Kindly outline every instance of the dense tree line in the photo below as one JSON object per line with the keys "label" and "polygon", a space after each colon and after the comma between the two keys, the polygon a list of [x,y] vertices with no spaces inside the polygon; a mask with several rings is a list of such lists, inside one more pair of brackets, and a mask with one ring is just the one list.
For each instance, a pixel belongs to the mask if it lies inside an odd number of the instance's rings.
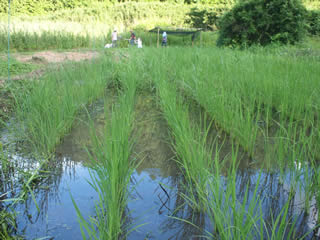
{"label": "dense tree line", "polygon": [[[314,35],[320,35],[320,10],[307,10],[302,3],[306,1],[318,4],[318,0],[167,0],[156,1],[146,0],[139,2],[132,1],[125,3],[113,3],[110,1],[126,1],[124,0],[19,0],[11,0],[11,12],[14,16],[25,14],[33,16],[40,15],[50,20],[67,20],[78,22],[82,22],[92,18],[96,21],[107,22],[112,25],[124,25],[128,27],[137,20],[148,19],[148,22],[160,22],[164,19],[171,19],[169,25],[176,26],[182,26],[184,25],[207,30],[214,30],[219,29],[221,33],[218,42],[219,45],[234,45],[249,46],[255,44],[266,45],[274,42],[287,43],[294,43],[300,41],[306,33]],[[0,0],[0,8],[2,12],[5,12],[8,5],[8,0]],[[210,2],[211,4],[195,4],[195,1],[206,3]],[[187,4],[190,2],[194,3],[191,5]],[[68,10],[66,11],[56,11],[58,10]]]}
{"label": "dense tree line", "polygon": [[[170,2],[174,3],[195,4],[201,4],[214,6],[215,5],[224,5],[229,7],[233,5],[237,2],[245,1],[247,0],[157,0],[159,1],[151,0],[133,0],[135,1],[127,0],[11,0],[11,10],[12,14],[18,14],[39,15],[59,10],[66,9],[72,9],[80,7],[89,7],[96,3],[101,3],[107,5],[113,4],[119,2]],[[8,4],[9,0],[0,0],[0,13],[7,13],[8,9]],[[317,4],[320,0],[303,0],[304,3],[311,4]]]}

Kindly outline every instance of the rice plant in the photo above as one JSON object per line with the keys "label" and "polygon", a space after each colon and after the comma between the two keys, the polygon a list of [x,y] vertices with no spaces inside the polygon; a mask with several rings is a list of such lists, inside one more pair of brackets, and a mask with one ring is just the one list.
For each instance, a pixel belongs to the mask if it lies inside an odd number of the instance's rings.
{"label": "rice plant", "polygon": [[102,96],[112,75],[112,71],[109,67],[110,60],[103,59],[90,63],[68,64],[63,71],[52,73],[42,79],[38,82],[29,82],[27,91],[15,92],[16,106],[16,115],[21,124],[25,138],[39,153],[47,154],[53,151],[55,146],[59,143],[61,139],[70,129],[74,120],[77,116],[80,109],[100,96]]}
{"label": "rice plant", "polygon": [[90,158],[91,176],[91,186],[99,193],[99,200],[95,206],[95,217],[91,217],[88,221],[82,216],[81,211],[77,206],[75,201],[73,200],[79,218],[83,239],[125,239],[128,231],[130,231],[128,221],[126,209],[128,194],[128,186],[130,178],[136,164],[131,157],[132,146],[134,142],[131,136],[133,128],[134,113],[133,113],[136,89],[136,80],[127,75],[126,78],[121,79],[121,83],[123,90],[118,90],[120,95],[117,101],[112,106],[110,115],[108,104],[105,104],[105,125],[102,137],[97,131],[91,122],[91,136],[92,146],[87,150]]}
{"label": "rice plant", "polygon": [[205,211],[205,207],[204,202],[206,202],[207,196],[207,177],[203,170],[211,167],[211,163],[210,158],[212,154],[211,154],[209,149],[206,149],[206,139],[208,132],[206,129],[203,133],[201,128],[196,126],[192,126],[188,111],[188,106],[183,104],[182,99],[177,96],[176,90],[172,84],[169,85],[165,80],[160,80],[157,83],[157,88],[163,113],[172,131],[173,143],[174,148],[179,157],[178,158],[178,162],[181,166],[182,171],[187,183],[188,196],[184,196],[192,205],[195,210],[200,211]]}

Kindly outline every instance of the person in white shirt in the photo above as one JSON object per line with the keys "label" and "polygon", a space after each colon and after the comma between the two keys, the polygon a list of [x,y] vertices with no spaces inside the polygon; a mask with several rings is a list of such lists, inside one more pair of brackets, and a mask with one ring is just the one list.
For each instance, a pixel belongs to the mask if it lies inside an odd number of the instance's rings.
{"label": "person in white shirt", "polygon": [[167,33],[165,32],[163,32],[162,39],[162,46],[165,46],[166,48],[167,44]]}
{"label": "person in white shirt", "polygon": [[140,38],[138,38],[137,42],[138,48],[142,48],[142,42]]}
{"label": "person in white shirt", "polygon": [[117,45],[117,32],[115,29],[112,33],[112,47],[116,47]]}

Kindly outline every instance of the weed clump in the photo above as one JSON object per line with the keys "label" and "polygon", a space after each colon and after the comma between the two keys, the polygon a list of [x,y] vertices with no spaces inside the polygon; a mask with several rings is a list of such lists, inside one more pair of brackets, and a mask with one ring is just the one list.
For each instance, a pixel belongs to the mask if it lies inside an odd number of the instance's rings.
{"label": "weed clump", "polygon": [[305,20],[307,11],[300,1],[301,0],[249,0],[238,4],[229,12],[223,16],[220,22],[220,35],[217,44],[219,46],[250,46],[256,44],[263,45],[267,45],[271,43],[293,44],[301,40],[304,36],[306,32],[306,24]]}
{"label": "weed clump", "polygon": [[[36,69],[37,65],[29,63],[23,63],[11,58],[10,63],[10,75],[16,75],[30,72]],[[5,61],[0,61],[0,77],[7,77],[8,75],[8,64],[7,60],[3,60]]]}

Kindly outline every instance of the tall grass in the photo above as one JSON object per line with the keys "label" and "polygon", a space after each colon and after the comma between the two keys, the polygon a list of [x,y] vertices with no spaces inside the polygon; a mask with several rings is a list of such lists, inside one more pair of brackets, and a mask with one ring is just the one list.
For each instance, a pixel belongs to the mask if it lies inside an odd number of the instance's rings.
{"label": "tall grass", "polygon": [[61,139],[70,129],[75,118],[80,109],[103,94],[104,90],[112,76],[112,61],[109,59],[101,59],[90,63],[68,64],[62,70],[44,77],[39,81],[30,82],[27,90],[19,92],[15,92],[16,106],[16,115],[17,119],[21,124],[21,128],[26,140],[40,153],[47,154],[53,151],[55,146],[59,143]]}
{"label": "tall grass", "polygon": [[173,84],[170,84],[164,79],[157,82],[157,89],[160,99],[161,107],[164,113],[164,116],[168,123],[172,131],[173,143],[174,148],[179,157],[178,163],[181,165],[181,168],[187,184],[188,195],[184,196],[192,205],[195,210],[200,211],[206,211],[205,204],[207,197],[207,176],[203,170],[208,168],[210,169],[211,163],[210,159],[212,155],[208,149],[206,149],[206,139],[208,132],[206,129],[203,133],[201,128],[196,126],[192,126],[190,119],[189,120],[188,106],[183,103],[181,98],[177,97],[177,93]]}
{"label": "tall grass", "polygon": [[[261,211],[260,200],[258,197],[258,188],[260,181],[260,175],[257,180],[255,188],[251,197],[249,193],[249,186],[247,185],[243,193],[243,198],[241,202],[237,197],[236,190],[237,182],[236,184],[237,166],[237,150],[232,149],[231,155],[231,159],[232,164],[228,171],[226,180],[221,179],[221,168],[223,168],[223,164],[221,164],[219,157],[219,152],[216,152],[214,163],[214,169],[210,176],[208,183],[211,195],[207,202],[209,211],[208,210],[209,217],[213,226],[213,231],[208,234],[213,239],[258,239],[261,235],[263,238],[263,232],[260,226],[262,226],[263,218]],[[204,168],[203,171],[207,171]]]}
{"label": "tall grass", "polygon": [[[294,142],[293,147],[301,146],[300,142],[310,141],[318,145],[315,134],[317,127],[313,119],[318,118],[317,93],[317,79],[319,63],[315,61],[307,61],[295,59],[290,59],[277,56],[235,52],[224,50],[201,50],[192,52],[184,51],[184,57],[179,57],[175,54],[168,56],[169,64],[184,66],[182,70],[174,72],[187,92],[201,104],[211,115],[218,125],[233,136],[249,153],[254,153],[256,138],[261,134],[270,134],[271,128],[287,129],[284,131],[290,135],[285,137],[280,131],[280,135]],[[310,129],[314,130],[312,135],[307,133]],[[306,146],[313,146],[308,143]]]}
{"label": "tall grass", "polygon": [[[295,172],[295,166],[300,163],[304,166],[308,167],[310,163],[319,158],[318,152],[315,146],[319,146],[318,129],[319,107],[317,82],[320,68],[319,63],[312,58],[308,61],[298,58],[292,58],[261,50],[253,52],[233,51],[225,49],[186,49],[173,48],[169,49],[144,49],[139,56],[132,57],[130,61],[136,61],[135,58],[144,59],[142,71],[138,70],[143,77],[152,79],[155,83],[161,100],[161,106],[172,131],[175,140],[174,145],[183,162],[188,159],[202,159],[191,152],[203,141],[195,137],[193,130],[188,130],[190,123],[187,116],[187,103],[177,96],[178,91],[197,101],[208,113],[216,126],[227,133],[231,139],[251,156],[253,164],[273,171],[280,169],[283,176],[288,168]],[[306,202],[312,195],[311,180],[312,174],[305,181],[302,192],[306,191]],[[189,177],[202,182],[195,171]],[[198,166],[192,166],[200,172],[200,166],[206,166],[199,161]],[[187,162],[182,166],[192,165]],[[198,148],[197,155],[202,152]],[[201,131],[195,127],[195,132]],[[182,148],[177,147],[181,143]],[[298,181],[304,181],[301,177]],[[182,149],[186,149],[184,153]]]}
{"label": "tall grass", "polygon": [[[174,46],[185,47],[215,47],[216,45],[216,41],[218,36],[218,32],[202,32],[196,36],[193,42],[192,39],[192,35],[182,35],[168,34],[168,40],[167,45],[170,47]],[[148,32],[148,29],[136,29],[135,33],[137,37],[141,38],[142,41],[144,46],[148,46],[155,47],[157,46],[158,38],[158,37],[157,33],[152,33]],[[162,36],[160,33],[159,40],[159,46],[161,47]],[[122,35],[128,38],[129,34],[124,33]]]}
{"label": "tall grass", "polygon": [[[261,179],[263,171],[258,172],[252,189],[250,189],[250,182],[246,183],[243,189],[239,191],[236,180],[238,167],[238,149],[232,147],[231,154],[231,160],[225,177],[221,177],[222,173],[222,169],[226,168],[226,162],[219,159],[219,152],[217,148],[213,168],[213,172],[208,174],[208,186],[210,194],[207,203],[208,214],[213,231],[207,232],[209,239],[296,239],[298,235],[295,228],[296,218],[290,216],[289,210],[292,198],[290,194],[279,212],[274,212],[273,209],[262,209],[264,199],[260,195],[261,188],[264,188]],[[270,222],[267,218],[271,218]]]}
{"label": "tall grass", "polygon": [[[114,28],[101,26],[101,23],[97,23],[98,27],[94,26],[94,30],[90,31],[84,27],[78,31],[79,26],[68,23],[64,23],[71,28],[66,31],[62,30],[60,26],[49,29],[33,29],[32,22],[29,27],[25,22],[26,29],[14,27],[11,31],[10,46],[11,51],[17,52],[43,50],[59,50],[79,48],[98,48],[102,49],[106,43],[111,43],[111,33]],[[192,43],[192,35],[168,35],[168,46],[184,46],[189,47],[193,46],[202,47],[214,47],[216,44],[217,32],[202,32],[200,37],[199,34]],[[149,29],[137,29],[135,32],[136,36],[141,39],[144,47],[146,46],[157,47],[157,34],[148,32]],[[6,51],[8,46],[7,33],[7,29],[0,29],[0,51]],[[118,46],[128,47],[128,41],[123,40],[130,38],[130,32],[123,30],[119,35],[120,40],[119,41]],[[161,47],[161,34],[159,40],[159,44]],[[57,24],[53,21],[53,26]],[[126,42],[123,45],[122,42]]]}
{"label": "tall grass", "polygon": [[[21,52],[26,51],[45,50],[52,49],[64,49],[81,48],[98,47],[100,42],[100,46],[103,46],[103,38],[99,39],[95,39],[97,45],[95,47],[93,43],[93,38],[90,38],[89,35],[83,36],[68,32],[58,31],[54,31],[30,32],[23,30],[11,32],[10,43],[10,49],[13,51],[17,51]],[[0,29],[0,51],[6,51],[8,46],[7,34],[7,30],[1,31]]]}
{"label": "tall grass", "polygon": [[[132,173],[134,164],[130,158],[132,143],[130,136],[132,130],[134,97],[135,93],[135,88],[131,85],[129,89],[120,96],[117,104],[112,107],[110,123],[106,124],[103,136],[99,137],[93,127],[93,132],[91,136],[92,144],[92,148],[89,153],[91,164],[91,185],[99,193],[99,200],[95,207],[95,212],[96,218],[92,217],[87,222],[81,214],[81,210],[76,207],[81,226],[83,239],[118,239],[121,237],[125,238],[126,233],[124,228],[129,219],[126,219],[126,207],[128,195],[127,187]],[[105,108],[105,116],[108,123],[109,113],[106,105]]]}
{"label": "tall grass", "polygon": [[[80,222],[83,239],[115,239],[126,238],[127,232],[129,232],[129,220],[127,216],[126,208],[128,196],[128,186],[130,178],[136,164],[134,160],[131,156],[131,152],[134,141],[131,136],[133,128],[134,116],[134,106],[138,75],[131,75],[132,69],[123,70],[121,74],[117,70],[119,66],[115,67],[116,74],[114,76],[114,85],[119,87],[118,91],[119,95],[118,100],[111,106],[111,113],[109,110],[109,106],[105,103],[105,125],[103,135],[98,133],[93,124],[91,124],[91,134],[92,146],[87,150],[90,158],[91,176],[91,185],[99,193],[99,200],[95,207],[95,213],[96,217],[91,217],[90,220],[85,220],[75,202],[74,202]],[[105,96],[107,100],[110,96]]]}
{"label": "tall grass", "polygon": [[[247,185],[241,199],[236,194],[236,182],[237,166],[240,160],[238,149],[247,152],[255,166],[262,168],[268,167],[270,171],[281,170],[284,177],[289,168],[296,179],[290,183],[290,189],[294,189],[299,185],[306,196],[305,209],[309,209],[309,199],[315,195],[318,200],[319,192],[313,185],[319,171],[317,165],[320,127],[318,122],[320,105],[318,81],[320,73],[320,63],[312,58],[308,61],[259,50],[253,52],[222,49],[200,48],[156,48],[132,49],[116,51],[110,58],[114,61],[103,59],[91,65],[80,64],[81,69],[72,69],[48,77],[34,86],[32,82],[30,93],[16,97],[18,104],[18,118],[23,122],[31,142],[44,152],[51,151],[55,145],[68,130],[81,106],[101,95],[106,84],[113,78],[114,84],[121,89],[118,101],[113,107],[110,121],[106,107],[106,124],[103,138],[92,132],[93,147],[89,151],[92,162],[92,185],[99,193],[100,199],[96,206],[97,219],[86,220],[81,215],[81,210],[77,209],[82,226],[84,239],[88,236],[97,239],[115,239],[125,236],[125,206],[128,193],[126,189],[133,166],[130,159],[134,96],[137,88],[144,88],[147,83],[151,89],[155,87],[161,108],[170,128],[173,139],[172,144],[178,156],[178,160],[187,183],[186,187],[189,194],[184,196],[194,209],[208,212],[213,230],[207,235],[213,239],[291,239],[296,237],[295,229],[295,219],[289,219],[290,193],[282,210],[276,214],[270,211],[271,223],[263,219],[270,217],[262,214],[262,200],[258,192],[260,177],[251,196]],[[229,135],[234,147],[231,152],[232,162],[224,182],[221,169],[228,165],[220,164],[219,145],[213,154],[212,148],[207,146],[208,125],[199,126],[190,120],[188,97],[198,103],[207,113],[217,128]]]}

